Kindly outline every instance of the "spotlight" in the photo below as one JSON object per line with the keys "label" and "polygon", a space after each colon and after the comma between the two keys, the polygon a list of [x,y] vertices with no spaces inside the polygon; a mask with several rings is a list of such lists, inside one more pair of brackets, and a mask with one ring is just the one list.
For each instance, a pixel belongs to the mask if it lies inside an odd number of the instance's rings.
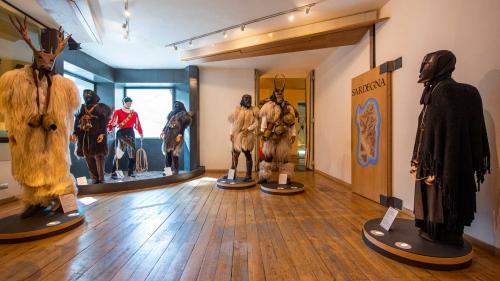
{"label": "spotlight", "polygon": [[246,26],[244,25],[245,24],[241,25],[241,31],[243,32],[244,31]]}
{"label": "spotlight", "polygon": [[308,15],[310,11],[311,7],[309,5],[307,8],[306,6],[305,13],[307,15]]}
{"label": "spotlight", "polygon": [[122,24],[122,29],[126,29],[128,24],[126,22]]}
{"label": "spotlight", "polygon": [[189,46],[192,46],[193,44],[192,40],[189,41]]}
{"label": "spotlight", "polygon": [[125,17],[129,18],[131,15],[130,11],[129,11],[127,8],[124,12]]}
{"label": "spotlight", "polygon": [[295,17],[294,15],[291,15],[288,17],[289,21],[294,21]]}
{"label": "spotlight", "polygon": [[125,32],[123,36],[125,40],[128,40],[129,39],[129,35],[128,31],[126,32]]}
{"label": "spotlight", "polygon": [[178,49],[177,45],[173,45],[174,50],[177,51]]}
{"label": "spotlight", "polygon": [[223,37],[226,38],[228,37],[227,33],[225,30],[223,33]]}

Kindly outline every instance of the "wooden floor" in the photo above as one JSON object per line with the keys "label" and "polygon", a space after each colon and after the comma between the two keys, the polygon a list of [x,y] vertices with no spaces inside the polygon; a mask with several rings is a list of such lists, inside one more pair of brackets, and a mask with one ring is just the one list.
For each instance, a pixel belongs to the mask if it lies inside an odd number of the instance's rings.
{"label": "wooden floor", "polygon": [[[430,271],[400,264],[375,253],[364,244],[361,237],[362,224],[368,219],[382,216],[386,208],[356,195],[326,178],[310,172],[300,172],[295,178],[306,185],[306,193],[293,196],[275,196],[262,193],[258,188],[241,191],[218,189],[215,185],[216,174],[207,174],[196,180],[163,188],[136,192],[108,194],[94,197],[97,201],[85,207],[87,223],[71,232],[43,240],[13,245],[0,245],[0,280],[273,280],[494,280],[500,280],[500,260],[478,245],[474,244],[476,255],[470,268],[454,272]],[[0,217],[19,212],[20,203],[11,203],[0,208]]]}

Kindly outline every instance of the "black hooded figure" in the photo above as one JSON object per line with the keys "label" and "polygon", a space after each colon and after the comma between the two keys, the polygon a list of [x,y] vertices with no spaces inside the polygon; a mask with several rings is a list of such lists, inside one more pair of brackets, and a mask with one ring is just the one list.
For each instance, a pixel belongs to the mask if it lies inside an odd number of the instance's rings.
{"label": "black hooded figure", "polygon": [[79,158],[85,158],[90,173],[94,183],[99,183],[104,181],[104,168],[105,158],[108,153],[106,127],[109,121],[112,112],[110,107],[105,104],[99,103],[100,97],[93,91],[88,89],[83,92],[84,103],[75,117],[74,131],[74,135],[77,141],[75,151],[75,155]]}
{"label": "black hooded figure", "polygon": [[420,103],[424,106],[418,120],[418,127],[411,166],[411,173],[416,176],[415,197],[415,212],[416,226],[420,228],[422,237],[426,239],[451,244],[463,244],[462,236],[465,226],[469,226],[473,220],[476,209],[476,193],[484,179],[484,175],[490,170],[490,154],[484,118],[481,98],[477,89],[471,85],[458,83],[452,79],[451,75],[455,68],[456,58],[452,52],[443,50],[425,55],[420,71],[419,83],[424,83],[425,86]]}
{"label": "black hooded figure", "polygon": [[171,167],[173,173],[176,174],[179,172],[179,156],[182,149],[184,130],[191,125],[193,113],[187,112],[183,103],[179,101],[175,101],[173,110],[167,115],[167,123],[163,129],[160,137],[163,141],[162,146],[162,153],[166,156],[165,163],[165,167]]}

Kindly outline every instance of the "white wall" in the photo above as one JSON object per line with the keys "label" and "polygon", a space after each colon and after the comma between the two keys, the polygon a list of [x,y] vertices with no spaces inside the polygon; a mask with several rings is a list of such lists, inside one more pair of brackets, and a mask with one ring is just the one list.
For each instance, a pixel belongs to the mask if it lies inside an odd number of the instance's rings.
{"label": "white wall", "polygon": [[335,48],[330,56],[316,68],[315,73],[315,157],[315,168],[330,175],[349,183],[351,183],[351,78],[356,76],[370,69],[369,56],[369,36],[367,33],[358,45]]}
{"label": "white wall", "polygon": [[377,63],[403,56],[403,68],[395,72],[393,77],[394,109],[393,117],[394,123],[394,195],[403,199],[405,208],[413,209],[413,181],[408,175],[408,168],[417,124],[416,119],[421,108],[418,104],[422,90],[422,85],[416,83],[421,60],[426,53],[441,49],[451,50],[457,57],[457,65],[453,76],[456,81],[472,84],[478,88],[483,99],[484,111],[492,155],[492,174],[488,176],[477,198],[478,208],[475,220],[471,228],[466,229],[467,233],[490,244],[500,246],[500,233],[496,233],[494,228],[498,220],[500,188],[500,178],[498,165],[500,142],[499,136],[500,128],[500,11],[500,1],[492,0],[469,1],[465,0],[416,1],[392,0],[380,10],[380,15],[392,17],[387,23],[378,26],[376,34]]}
{"label": "white wall", "polygon": [[[478,209],[472,227],[465,230],[467,234],[500,248],[500,171],[499,167],[500,149],[500,39],[498,31],[500,27],[500,1],[494,0],[469,1],[465,0],[421,0],[417,1],[391,0],[380,11],[380,17],[391,17],[388,21],[377,26],[376,35],[376,53],[377,64],[403,56],[403,68],[393,73],[393,195],[402,199],[405,208],[413,209],[414,189],[413,181],[408,173],[410,160],[413,147],[418,115],[421,109],[419,101],[423,86],[416,83],[421,61],[425,54],[441,49],[450,49],[457,57],[456,71],[453,76],[457,81],[472,84],[478,88],[482,96],[491,152],[491,175],[487,175],[486,181],[477,197]],[[317,68],[316,83],[316,164],[317,168],[350,183],[350,79],[366,70],[369,62],[368,56],[364,53],[368,47],[368,43],[365,39],[359,46],[339,48],[331,57]]]}
{"label": "white wall", "polygon": [[[200,158],[201,164],[207,169],[228,169],[231,164],[231,144],[229,138],[229,127],[228,116],[240,102],[243,94],[248,94],[254,96],[254,69],[236,69],[218,68],[200,67]],[[240,154],[240,163],[237,171],[245,171],[245,163],[244,156]]]}

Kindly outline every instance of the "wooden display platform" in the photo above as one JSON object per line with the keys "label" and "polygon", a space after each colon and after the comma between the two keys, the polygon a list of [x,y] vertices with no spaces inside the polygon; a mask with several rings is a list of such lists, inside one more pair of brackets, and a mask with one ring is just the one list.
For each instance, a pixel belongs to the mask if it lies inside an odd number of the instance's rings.
{"label": "wooden display platform", "polygon": [[70,212],[65,214],[60,212],[53,213],[49,211],[41,212],[31,217],[24,219],[21,218],[21,214],[13,215],[0,219],[0,244],[18,243],[23,242],[37,240],[52,236],[69,231],[83,224],[84,220],[84,213],[80,210],[78,211]]}
{"label": "wooden display platform", "polygon": [[226,189],[231,189],[235,190],[246,189],[250,188],[256,185],[256,181],[253,179],[250,181],[246,181],[242,178],[236,178],[232,180],[222,177],[217,180],[217,185],[219,188]]}
{"label": "wooden display platform", "polygon": [[162,171],[151,171],[140,173],[136,173],[136,177],[130,177],[126,176],[121,179],[112,179],[107,175],[104,183],[84,185],[78,185],[78,195],[84,195],[105,193],[125,191],[137,190],[174,183],[183,181],[202,175],[205,171],[204,165],[194,170],[188,171],[180,171],[178,175],[164,176]]}
{"label": "wooden display platform", "polygon": [[464,240],[464,244],[459,246],[455,245],[448,245],[429,241],[424,239],[419,236],[418,228],[414,224],[414,220],[400,219],[396,219],[393,224],[389,233],[380,226],[381,218],[377,218],[369,221],[364,224],[362,233],[363,239],[370,248],[387,257],[398,261],[407,264],[428,269],[441,270],[455,270],[468,267],[471,263],[473,255],[473,251],[472,247],[468,241]]}
{"label": "wooden display platform", "polygon": [[269,194],[278,195],[290,195],[300,193],[304,191],[304,186],[302,183],[296,182],[292,182],[289,184],[280,184],[276,182],[267,182],[269,183],[264,183],[260,184],[261,188],[261,192],[262,191]]}

